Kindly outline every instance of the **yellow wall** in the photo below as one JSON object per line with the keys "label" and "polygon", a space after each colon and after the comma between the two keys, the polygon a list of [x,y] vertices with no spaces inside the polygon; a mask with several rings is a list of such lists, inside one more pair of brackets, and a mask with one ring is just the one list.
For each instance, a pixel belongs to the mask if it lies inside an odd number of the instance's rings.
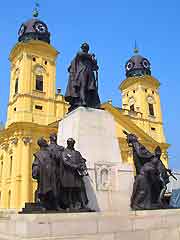
{"label": "yellow wall", "polygon": [[[50,133],[58,130],[49,126],[63,117],[67,111],[68,105],[61,94],[56,94],[56,60],[58,53],[52,46],[44,42],[32,40],[25,43],[22,42],[15,45],[10,54],[11,68],[10,91],[6,126],[5,130],[0,131],[0,208],[14,208],[19,209],[24,207],[25,202],[33,201],[34,196],[34,192],[36,188],[36,182],[32,180],[31,168],[33,159],[33,154],[37,149],[37,139],[41,136],[48,138]],[[43,91],[36,90],[35,83],[35,75],[43,75]],[[15,86],[17,77],[18,79],[18,92],[15,94]],[[37,105],[42,106],[42,110],[34,108]]]}
{"label": "yellow wall", "polygon": [[[0,202],[0,208],[14,208],[19,209],[23,207],[25,202],[33,201],[34,197],[34,192],[36,188],[36,182],[32,178],[32,174],[31,169],[33,158],[33,153],[38,150],[37,141],[40,136],[44,136],[48,140],[50,132],[56,132],[56,129],[45,126],[41,126],[37,124],[29,123],[17,123],[10,126],[10,127],[4,130],[3,135],[6,136],[6,140],[2,135],[1,131],[0,144],[1,148],[0,149],[0,194],[1,197]],[[1,166],[3,162],[3,167]]]}
{"label": "yellow wall", "polygon": [[126,136],[123,131],[126,130],[127,132],[135,134],[138,138],[138,139],[149,151],[154,152],[155,148],[160,145],[162,152],[162,154],[161,159],[165,165],[166,166],[168,166],[168,157],[167,150],[169,146],[170,145],[164,142],[159,142],[159,138],[154,138],[156,137],[147,134],[143,127],[142,128],[137,124],[135,124],[132,120],[131,116],[124,114],[124,110],[120,109],[114,107],[110,104],[107,103],[102,105],[103,108],[111,113],[114,117],[116,124],[116,135],[118,139],[121,152],[122,160],[127,163],[131,163],[132,165],[133,161],[132,148],[128,146],[126,139]]}
{"label": "yellow wall", "polygon": [[[67,105],[64,100],[63,96],[59,94],[56,94],[56,59],[58,54],[57,50],[47,43],[40,41],[33,40],[25,43],[17,43],[10,53],[11,69],[10,92],[8,108],[7,120],[6,127],[15,122],[31,122],[40,124],[47,125],[53,122],[62,117],[65,113],[67,109]],[[43,91],[36,90],[36,80],[35,82],[36,75],[43,75]],[[18,91],[19,92],[15,93],[15,84],[17,78],[18,80]],[[42,110],[36,109],[37,105],[42,107]]]}
{"label": "yellow wall", "polygon": [[[158,80],[151,76],[146,75],[139,77],[130,77],[126,79],[121,83],[120,88],[122,95],[122,105],[123,113],[129,116],[129,118],[149,135],[156,140],[161,143],[165,143],[166,141],[164,133],[162,118],[161,105],[160,101],[159,88],[160,84]],[[154,116],[150,116],[148,103],[152,103],[154,108]],[[135,111],[130,111],[130,105],[134,103]]]}

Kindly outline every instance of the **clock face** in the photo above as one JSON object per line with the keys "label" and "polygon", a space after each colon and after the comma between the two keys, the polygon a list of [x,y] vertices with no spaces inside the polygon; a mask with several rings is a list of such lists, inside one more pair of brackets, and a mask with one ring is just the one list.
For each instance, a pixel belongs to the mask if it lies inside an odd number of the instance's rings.
{"label": "clock face", "polygon": [[143,67],[147,69],[151,67],[150,66],[149,62],[145,59],[143,59],[142,63]]}
{"label": "clock face", "polygon": [[26,28],[24,24],[22,24],[18,32],[18,35],[21,36],[24,34]]}
{"label": "clock face", "polygon": [[46,25],[42,22],[36,22],[33,27],[34,28],[36,32],[43,33],[47,32],[48,30]]}
{"label": "clock face", "polygon": [[128,71],[132,69],[134,64],[132,63],[134,62],[129,61],[126,65],[126,70]]}

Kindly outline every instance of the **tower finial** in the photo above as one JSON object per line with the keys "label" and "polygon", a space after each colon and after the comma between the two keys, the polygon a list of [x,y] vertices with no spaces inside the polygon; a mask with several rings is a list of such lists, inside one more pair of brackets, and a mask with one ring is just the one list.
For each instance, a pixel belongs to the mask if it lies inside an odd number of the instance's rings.
{"label": "tower finial", "polygon": [[39,6],[38,0],[35,1],[35,6],[33,10],[33,17],[38,17],[39,15],[39,10],[40,4]]}
{"label": "tower finial", "polygon": [[138,50],[136,39],[135,41],[134,50],[133,50],[135,54],[138,54],[139,52],[139,48]]}

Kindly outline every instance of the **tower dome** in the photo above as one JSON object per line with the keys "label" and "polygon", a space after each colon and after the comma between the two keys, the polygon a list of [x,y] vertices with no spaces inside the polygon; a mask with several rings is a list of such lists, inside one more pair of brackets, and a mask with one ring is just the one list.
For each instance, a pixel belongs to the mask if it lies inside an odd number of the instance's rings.
{"label": "tower dome", "polygon": [[148,59],[138,54],[133,56],[126,62],[125,67],[126,73],[126,77],[140,76],[147,75],[151,75],[151,65]]}
{"label": "tower dome", "polygon": [[33,10],[33,18],[22,24],[18,32],[18,36],[19,36],[18,40],[19,42],[23,41],[34,40],[40,40],[45,42],[50,43],[50,33],[49,33],[47,25],[42,21],[37,19],[37,18],[39,15],[39,4],[36,0],[35,8]]}
{"label": "tower dome", "polygon": [[19,42],[23,41],[34,40],[40,40],[45,42],[50,43],[50,33],[48,32],[48,28],[46,24],[42,21],[37,19],[38,18],[33,18],[22,24],[18,32],[18,36],[19,36],[18,40]]}

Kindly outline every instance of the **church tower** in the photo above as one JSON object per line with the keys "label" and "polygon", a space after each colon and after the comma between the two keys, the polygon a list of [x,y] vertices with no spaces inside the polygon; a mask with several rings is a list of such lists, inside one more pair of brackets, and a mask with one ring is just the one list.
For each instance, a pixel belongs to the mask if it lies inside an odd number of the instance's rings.
{"label": "church tower", "polygon": [[151,65],[148,59],[138,54],[138,50],[136,47],[135,51],[135,55],[128,60],[125,66],[126,75],[126,79],[120,84],[120,88],[122,95],[122,108],[123,112],[131,118],[131,120],[143,130],[150,136],[160,143],[164,143],[166,142],[164,134],[162,116],[160,98],[159,92],[160,82],[155,78],[151,74]]}
{"label": "church tower", "polygon": [[33,18],[22,24],[18,33],[18,42],[11,51],[9,59],[11,63],[10,86],[9,102],[8,105],[6,127],[0,131],[0,208],[7,208],[20,209],[24,206],[25,202],[30,202],[34,201],[34,194],[37,187],[36,181],[32,180],[32,170],[33,153],[37,151],[37,139],[42,136],[48,139],[50,133],[57,131],[57,121],[63,117],[67,111],[68,107],[59,88],[56,94],[56,59],[58,55],[58,51],[50,44],[50,34],[47,25],[42,21],[38,19],[38,12],[36,8],[33,17]]}
{"label": "church tower", "polygon": [[50,45],[50,34],[47,25],[43,22],[34,17],[34,18],[22,24],[19,30],[18,35],[19,35],[18,42],[11,51],[9,58],[11,62],[10,97],[9,95],[8,113],[6,126],[8,126],[14,122],[31,122],[46,125],[55,121],[56,121],[56,110],[55,106],[56,88],[56,60],[58,53],[58,51]]}

